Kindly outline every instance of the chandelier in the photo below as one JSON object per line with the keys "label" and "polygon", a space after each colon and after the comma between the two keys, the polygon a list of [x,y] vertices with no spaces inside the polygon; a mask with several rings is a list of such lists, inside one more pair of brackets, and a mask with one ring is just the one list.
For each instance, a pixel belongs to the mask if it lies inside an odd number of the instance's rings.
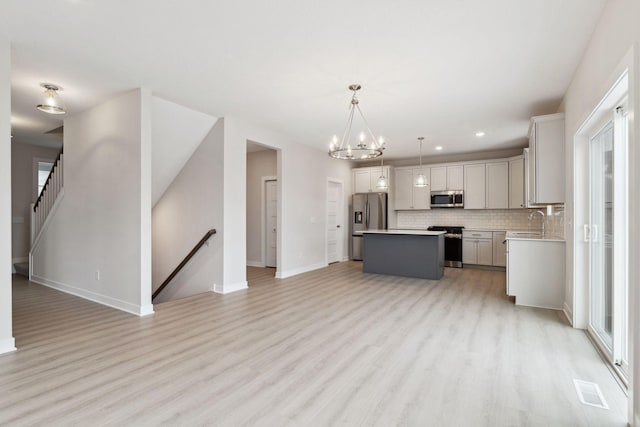
{"label": "chandelier", "polygon": [[[369,126],[359,106],[359,102],[357,98],[357,91],[361,90],[361,85],[357,84],[353,84],[348,87],[353,93],[349,110],[349,114],[347,122],[345,126],[341,140],[338,140],[337,135],[334,135],[330,144],[329,154],[332,158],[351,160],[363,160],[376,158],[382,155],[385,148],[385,141],[383,137],[376,138]],[[357,142],[351,143],[351,133],[356,109],[360,116],[366,131],[360,131]]]}

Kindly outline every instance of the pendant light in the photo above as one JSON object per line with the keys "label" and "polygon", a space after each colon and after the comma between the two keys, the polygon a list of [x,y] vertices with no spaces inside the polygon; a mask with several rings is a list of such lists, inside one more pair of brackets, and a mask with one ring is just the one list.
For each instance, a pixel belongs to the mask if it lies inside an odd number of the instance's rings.
{"label": "pendant light", "polygon": [[420,168],[419,173],[416,177],[414,182],[414,186],[417,187],[426,187],[428,184],[428,180],[426,176],[424,174],[422,170],[422,146],[424,138],[425,137],[419,137],[418,140],[419,140],[420,150]]}
{"label": "pendant light", "polygon": [[[348,87],[353,93],[349,109],[349,114],[341,140],[339,140],[337,135],[334,135],[329,146],[329,154],[332,158],[351,160],[363,160],[376,158],[382,155],[384,148],[385,142],[383,137],[375,137],[366,120],[359,106],[359,101],[356,95],[361,88],[360,84],[353,84]],[[357,110],[362,123],[366,131],[359,132],[358,142],[351,143],[351,133],[354,117]]]}
{"label": "pendant light", "polygon": [[383,159],[381,155],[381,174],[377,182],[376,188],[380,190],[387,190],[388,188],[388,181],[384,174],[383,163]]}
{"label": "pendant light", "polygon": [[66,114],[64,103],[60,96],[58,92],[62,89],[58,86],[50,83],[41,83],[40,87],[41,86],[46,89],[43,93],[41,102],[35,107],[39,110],[49,114]]}

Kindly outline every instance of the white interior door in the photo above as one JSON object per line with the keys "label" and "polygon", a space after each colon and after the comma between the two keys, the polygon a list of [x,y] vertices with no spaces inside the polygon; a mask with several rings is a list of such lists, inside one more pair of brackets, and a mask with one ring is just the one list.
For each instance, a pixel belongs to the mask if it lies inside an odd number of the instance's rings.
{"label": "white interior door", "polygon": [[277,267],[277,181],[273,180],[265,181],[265,231],[266,235],[265,262],[266,267]]}
{"label": "white interior door", "polygon": [[342,243],[343,239],[342,230],[342,209],[343,187],[341,183],[329,181],[327,185],[327,245],[326,249],[327,257],[327,263],[332,263],[340,261],[342,257]]}

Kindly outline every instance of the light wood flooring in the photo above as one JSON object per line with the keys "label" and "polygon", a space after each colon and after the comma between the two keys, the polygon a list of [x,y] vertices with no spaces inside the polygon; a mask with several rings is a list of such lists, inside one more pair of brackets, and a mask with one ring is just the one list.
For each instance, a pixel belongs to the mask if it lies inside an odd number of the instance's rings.
{"label": "light wood flooring", "polygon": [[[143,319],[31,283],[14,275],[14,333],[19,351],[0,356],[0,425],[144,426],[148,425],[283,426],[565,426],[623,426],[626,419],[626,398],[582,331],[571,329],[557,311],[517,307],[504,294],[504,272],[449,268],[441,281],[362,274],[360,263],[346,262],[284,280],[273,279],[272,270],[249,269],[250,289],[226,295],[204,294],[155,306],[156,314]],[[598,382],[612,410],[592,408],[578,403],[572,378]]]}

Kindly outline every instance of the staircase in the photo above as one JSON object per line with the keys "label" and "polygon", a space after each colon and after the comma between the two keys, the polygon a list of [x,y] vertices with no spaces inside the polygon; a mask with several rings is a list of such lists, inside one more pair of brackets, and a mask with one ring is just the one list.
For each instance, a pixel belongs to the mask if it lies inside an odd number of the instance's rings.
{"label": "staircase", "polygon": [[[47,222],[49,215],[57,205],[58,198],[63,194],[64,175],[63,170],[63,150],[62,148],[55,160],[44,186],[38,198],[32,208],[31,217],[31,253],[38,243],[42,232]],[[29,277],[29,263],[17,263],[13,265],[17,273]]]}

